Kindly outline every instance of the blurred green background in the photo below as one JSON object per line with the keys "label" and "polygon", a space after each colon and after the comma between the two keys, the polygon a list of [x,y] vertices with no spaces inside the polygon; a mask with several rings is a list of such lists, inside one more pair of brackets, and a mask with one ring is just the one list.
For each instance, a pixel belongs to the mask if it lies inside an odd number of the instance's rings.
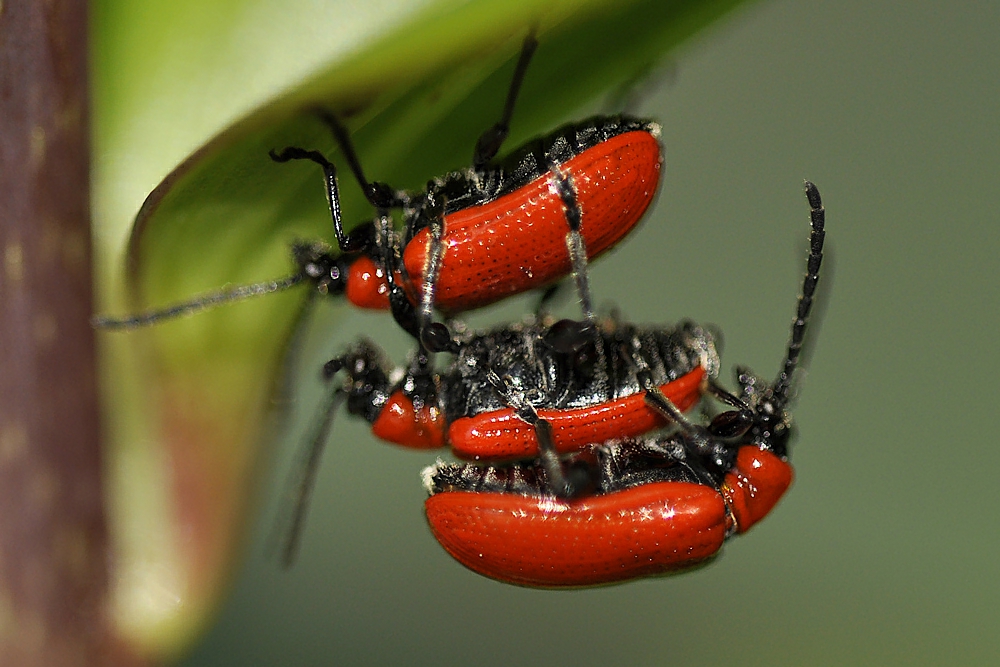
{"label": "blurred green background", "polygon": [[[801,179],[817,182],[827,206],[830,260],[822,287],[830,297],[797,408],[796,483],[774,513],[749,534],[729,543],[716,564],[691,574],[588,591],[546,592],[505,586],[466,571],[438,547],[424,525],[418,470],[435,458],[375,443],[362,423],[339,419],[324,460],[298,566],[285,573],[263,556],[271,519],[264,517],[222,619],[183,665],[590,664],[662,665],[991,664],[1000,661],[1000,531],[995,513],[1000,450],[987,438],[994,411],[986,405],[1000,363],[996,343],[1000,236],[995,193],[1000,164],[1000,7],[996,3],[892,2],[785,2],[753,3],[729,15],[671,58],[639,112],[661,121],[667,161],[663,188],[654,213],[616,252],[592,268],[595,297],[640,322],[672,321],[684,317],[720,325],[725,333],[724,367],[743,362],[769,377],[778,369],[803,265],[808,221]],[[315,368],[362,332],[377,336],[401,359],[408,345],[380,316],[348,315],[331,334],[328,321],[345,311],[318,310],[298,367],[297,424],[280,448],[291,456],[318,401]],[[515,317],[527,306],[524,300],[474,319],[479,324]],[[179,140],[163,158],[166,169],[195,147]]]}

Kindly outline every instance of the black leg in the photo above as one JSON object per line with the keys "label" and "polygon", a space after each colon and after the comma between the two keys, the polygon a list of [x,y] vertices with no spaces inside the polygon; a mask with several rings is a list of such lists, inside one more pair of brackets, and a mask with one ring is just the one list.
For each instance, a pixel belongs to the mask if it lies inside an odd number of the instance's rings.
{"label": "black leg", "polygon": [[569,175],[562,172],[556,164],[552,163],[549,167],[553,174],[553,182],[556,186],[565,209],[566,218],[569,230],[566,237],[566,244],[571,263],[572,271],[584,317],[590,326],[594,321],[594,314],[588,276],[588,261],[585,243],[581,232],[582,222],[582,213],[576,197],[576,190]]}
{"label": "black leg", "polygon": [[403,287],[397,282],[396,277],[401,261],[397,254],[396,245],[393,237],[394,233],[388,211],[382,210],[377,217],[378,239],[376,246],[377,260],[384,268],[388,289],[388,294],[391,314],[399,326],[419,342],[420,338],[420,324],[417,311],[410,300]]}
{"label": "black leg", "polygon": [[538,298],[533,309],[536,317],[540,319],[549,311],[551,304],[557,300],[561,300],[564,296],[566,283],[561,280],[544,288],[537,293]]}
{"label": "black leg", "polygon": [[[326,193],[332,217],[335,235],[342,252],[361,252],[369,249],[363,236],[348,235],[343,229],[341,208],[336,168],[321,152],[297,147],[287,147],[280,151],[269,151],[272,160],[282,163],[292,160],[308,160],[317,164],[323,169]],[[335,138],[353,174],[369,203],[378,210],[399,208],[405,205],[408,201],[404,194],[395,190],[385,183],[371,182],[367,180],[348,132],[336,116],[328,111],[321,109],[316,112],[322,122],[328,127]]]}
{"label": "black leg", "polygon": [[552,438],[551,424],[546,420],[541,418],[522,392],[512,387],[506,378],[502,378],[491,369],[487,377],[507,405],[514,409],[519,418],[534,428],[539,450],[538,461],[546,472],[548,487],[557,497],[566,498],[574,496],[577,491],[576,486],[568,479]]}
{"label": "black leg", "polygon": [[565,352],[577,350],[599,337],[590,289],[588,263],[585,241],[581,233],[582,213],[576,197],[576,190],[569,175],[561,171],[558,165],[552,163],[548,166],[553,175],[552,182],[556,187],[564,206],[568,229],[565,240],[572,268],[572,272],[584,318],[583,321],[563,320],[552,326],[546,336],[546,342],[554,349]]}
{"label": "black leg", "polygon": [[335,138],[350,168],[367,199],[375,209],[386,209],[399,208],[406,203],[405,197],[385,183],[368,181],[365,176],[349,133],[336,116],[327,110],[321,109],[316,112],[322,121],[328,127]]}
{"label": "black leg", "polygon": [[508,135],[510,122],[519,92],[531,59],[538,44],[533,29],[525,38],[508,94],[501,118],[495,125],[483,132],[476,144],[473,160],[473,169],[479,172],[494,159]]}
{"label": "black leg", "polygon": [[677,426],[681,439],[688,453],[697,456],[699,460],[714,466],[716,470],[724,469],[731,460],[733,452],[722,440],[713,436],[706,427],[695,423],[686,416],[669,397],[665,395],[653,379],[652,370],[648,362],[641,353],[641,345],[638,339],[632,335],[627,343],[626,358],[635,370],[638,381],[644,392],[643,398],[646,405]]}
{"label": "black leg", "polygon": [[431,352],[451,351],[454,347],[450,332],[444,324],[433,322],[433,311],[436,287],[445,253],[443,238],[445,231],[444,209],[446,202],[429,189],[424,210],[425,215],[430,219],[430,241],[426,261],[422,272],[423,278],[421,286],[419,310],[417,315],[420,331],[419,341]]}

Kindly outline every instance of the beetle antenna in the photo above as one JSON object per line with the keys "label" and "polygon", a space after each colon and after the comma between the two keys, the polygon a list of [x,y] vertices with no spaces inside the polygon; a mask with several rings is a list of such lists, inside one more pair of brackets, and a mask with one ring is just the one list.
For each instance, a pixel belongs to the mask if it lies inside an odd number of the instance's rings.
{"label": "beetle antenna", "polygon": [[798,365],[803,345],[804,337],[817,286],[822,259],[825,236],[825,212],[819,191],[811,181],[805,181],[805,192],[810,208],[811,233],[806,272],[801,293],[798,299],[797,311],[792,323],[790,338],[783,367],[773,385],[772,397],[777,406],[783,406],[787,401],[793,375]]}
{"label": "beetle antenna", "polygon": [[303,271],[282,279],[236,286],[206,293],[191,300],[162,308],[124,317],[98,316],[91,317],[91,324],[94,328],[112,331],[126,331],[154,324],[229,303],[245,300],[254,297],[286,290],[300,283],[307,277]]}
{"label": "beetle antenna", "polygon": [[337,386],[329,395],[322,408],[321,417],[316,424],[310,436],[308,448],[294,466],[286,484],[285,508],[278,517],[275,533],[281,535],[280,540],[272,540],[272,544],[280,544],[281,548],[280,562],[283,569],[288,569],[293,565],[297,557],[303,530],[322,455],[338,408],[347,395]]}

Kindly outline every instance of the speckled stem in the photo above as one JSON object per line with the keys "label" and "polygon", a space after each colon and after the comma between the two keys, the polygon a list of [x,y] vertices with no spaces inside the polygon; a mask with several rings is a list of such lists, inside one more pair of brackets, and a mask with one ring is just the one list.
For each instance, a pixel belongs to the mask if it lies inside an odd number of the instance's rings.
{"label": "speckled stem", "polygon": [[87,92],[87,3],[83,0],[3,0],[0,9],[0,279],[0,665],[115,665],[136,664],[125,648],[112,639],[105,615],[109,557],[103,510],[93,332],[88,321],[92,311],[88,183],[89,139]]}

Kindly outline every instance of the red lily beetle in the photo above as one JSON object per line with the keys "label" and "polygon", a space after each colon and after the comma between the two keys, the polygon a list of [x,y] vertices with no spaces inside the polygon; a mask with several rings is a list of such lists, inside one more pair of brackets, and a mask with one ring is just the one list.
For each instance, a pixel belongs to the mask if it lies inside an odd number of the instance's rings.
{"label": "red lily beetle", "polygon": [[[673,327],[643,328],[619,322],[598,322],[594,330],[567,329],[560,323],[532,320],[519,324],[502,326],[483,333],[460,336],[457,357],[445,371],[435,372],[422,349],[408,369],[394,367],[376,345],[364,339],[323,368],[328,379],[343,373],[343,382],[334,388],[327,414],[313,438],[305,466],[295,471],[296,503],[288,518],[283,560],[287,564],[293,561],[310,491],[332,414],[341,401],[350,413],[370,421],[374,435],[384,440],[412,448],[432,449],[450,445],[456,455],[485,460],[530,459],[542,456],[551,479],[563,480],[566,488],[575,483],[575,470],[565,470],[555,451],[576,452],[586,449],[594,438],[633,436],[667,424],[672,418],[643,401],[644,381],[681,411],[697,403],[719,366],[713,338],[708,331],[689,322]],[[553,425],[546,438],[530,420],[533,413],[547,416]],[[471,419],[488,424],[494,417],[505,425],[498,429],[471,429],[463,425]],[[588,344],[564,349],[568,341],[578,345],[577,336],[585,336]],[[507,418],[514,405],[520,422]],[[643,364],[652,368],[650,372],[637,372]]]}
{"label": "red lily beetle", "polygon": [[[689,569],[715,557],[728,536],[745,532],[771,510],[792,482],[792,468],[779,455],[755,445],[740,446],[733,466],[719,483],[695,462],[670,456],[678,440],[650,438],[646,441],[616,441],[597,448],[599,457],[614,461],[614,468],[606,460],[599,470],[613,473],[599,482],[600,492],[565,499],[546,493],[547,482],[525,489],[523,479],[546,480],[545,471],[537,466],[486,467],[440,463],[424,472],[431,494],[424,507],[434,536],[455,559],[478,573],[510,583],[539,587],[589,586]],[[640,447],[646,448],[634,472],[621,450]],[[512,492],[508,487],[495,490],[499,480],[520,479],[523,487]]]}
{"label": "red lily beetle", "polygon": [[806,192],[811,209],[812,232],[807,272],[782,369],[774,383],[766,383],[744,370],[736,371],[741,392],[734,396],[713,383],[710,393],[733,408],[701,426],[692,423],[647,391],[647,399],[671,417],[677,417],[679,428],[671,433],[594,445],[588,454],[570,463],[589,484],[576,483],[577,494],[567,495],[553,484],[549,467],[540,462],[503,467],[440,463],[424,471],[425,484],[430,494],[425,506],[428,522],[436,538],[455,559],[476,572],[509,583],[535,587],[589,586],[675,572],[700,565],[717,555],[725,539],[748,530],[770,512],[791,484],[793,473],[786,454],[792,423],[788,408],[790,386],[798,361],[819,275],[824,239],[824,212],[818,190],[807,181]]}
{"label": "red lily beetle", "polygon": [[444,372],[434,372],[420,356],[412,369],[394,369],[375,344],[364,340],[328,363],[324,369],[328,377],[344,372],[344,381],[338,390],[346,396],[348,411],[371,422],[374,434],[383,440],[411,448],[435,448],[449,445],[460,458],[495,461],[533,459],[539,455],[539,441],[529,411],[551,423],[552,444],[559,453],[578,451],[595,441],[643,434],[666,424],[671,419],[644,401],[644,387],[637,369],[639,362],[656,368],[648,380],[682,412],[698,402],[709,378],[717,374],[718,358],[710,332],[687,321],[675,327],[641,328],[618,322],[601,322],[587,348],[564,353],[549,343],[549,335],[556,327],[544,321],[532,320],[462,337],[456,358]]}
{"label": "red lily beetle", "polygon": [[[374,221],[344,232],[335,165],[317,151],[294,147],[270,152],[274,161],[309,160],[322,166],[339,256],[322,243],[302,243],[292,248],[298,271],[288,278],[211,293],[182,304],[129,317],[96,317],[95,326],[107,329],[133,328],[215,305],[308,282],[321,294],[342,294],[358,308],[390,309],[399,324],[432,351],[455,350],[445,326],[431,321],[433,308],[449,315],[485,306],[515,294],[548,286],[574,272],[585,317],[589,322],[594,318],[584,276],[587,261],[608,251],[632,230],[649,207],[658,189],[662,160],[656,123],[623,116],[602,116],[567,125],[527,143],[499,161],[494,161],[507,135],[516,97],[537,43],[531,35],[525,40],[501,120],[479,136],[471,167],[430,180],[424,192],[406,192],[366,178],[348,132],[335,115],[320,109],[316,114],[331,129],[350,168],[376,212]],[[401,209],[404,223],[401,238],[393,231],[388,212]]]}

